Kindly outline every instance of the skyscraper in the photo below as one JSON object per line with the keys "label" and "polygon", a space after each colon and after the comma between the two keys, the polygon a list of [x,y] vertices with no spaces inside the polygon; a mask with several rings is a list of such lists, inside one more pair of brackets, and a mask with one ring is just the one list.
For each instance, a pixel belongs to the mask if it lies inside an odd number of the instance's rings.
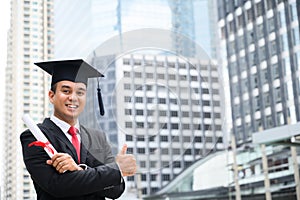
{"label": "skyscraper", "polygon": [[233,127],[233,131],[237,138],[238,143],[243,143],[248,141],[251,137],[251,133],[259,131],[260,128],[267,129],[287,124],[290,119],[291,124],[300,120],[299,94],[299,66],[298,62],[300,54],[298,48],[300,42],[296,1],[253,1],[223,1],[219,1],[219,24],[221,29],[222,39],[225,43],[224,49],[227,54],[225,58],[229,73],[229,78],[231,86],[231,96]]}
{"label": "skyscraper", "polygon": [[210,13],[215,13],[213,8],[214,6],[209,0],[183,1],[155,0],[151,1],[145,0],[130,0],[126,1],[116,0],[111,1],[103,0],[87,0],[83,2],[79,0],[67,0],[63,1],[55,1],[55,16],[56,48],[55,55],[57,58],[64,57],[77,57],[88,56],[93,50],[106,41],[116,36],[122,37],[123,33],[139,29],[149,28],[169,30],[175,32],[173,40],[174,47],[177,47],[177,52],[189,56],[195,55],[195,47],[191,46],[189,47],[182,43],[183,39],[174,37],[183,36],[188,37],[202,47],[209,55],[213,54],[213,58],[215,54],[211,49],[213,37],[210,35],[216,31],[214,26],[216,22],[214,19],[218,16]]}
{"label": "skyscraper", "polygon": [[[252,137],[254,133],[263,134],[262,130],[268,130],[290,124],[294,124],[300,120],[300,108],[299,99],[300,89],[299,85],[300,75],[300,66],[299,62],[300,58],[299,19],[297,12],[297,7],[299,11],[299,1],[293,0],[261,0],[233,1],[225,0],[223,1],[218,1],[219,24],[222,49],[225,53],[223,59],[224,63],[223,67],[228,68],[228,73],[230,89],[230,101],[231,105],[230,110],[232,122],[232,132],[236,140],[236,144],[241,154],[245,160],[239,162],[240,178],[240,187],[244,189],[244,192],[251,190],[255,192],[259,184],[263,184],[263,179],[262,170],[270,172],[269,178],[265,177],[265,184],[266,190],[262,190],[262,193],[271,191],[275,193],[284,188],[294,192],[296,188],[292,186],[293,182],[293,168],[291,164],[291,151],[288,146],[272,145],[268,146],[267,153],[263,151],[256,155],[258,149],[253,148]],[[266,165],[260,159],[266,153],[267,157]],[[261,176],[260,182],[251,178]],[[271,184],[271,188],[267,188],[266,182]]]}
{"label": "skyscraper", "polygon": [[115,0],[88,0],[83,2],[79,0],[67,0],[63,1],[55,1],[55,14],[56,46],[55,57],[78,57],[87,56],[100,45],[110,39],[117,36],[121,38],[123,33],[137,29],[150,28],[171,29],[171,12],[166,0],[156,0],[152,1],[142,0],[131,0],[127,1]]}
{"label": "skyscraper", "polygon": [[196,55],[195,50],[195,46],[185,46],[188,44],[182,43],[185,41],[180,37],[177,36],[183,36],[191,38],[191,40],[196,41],[195,30],[194,9],[194,5],[192,0],[181,0],[177,1],[169,0],[168,2],[171,10],[172,16],[172,31],[173,31],[181,34],[175,34],[173,38],[173,44],[176,50],[176,53],[181,54],[188,57],[192,57]]}
{"label": "skyscraper", "polygon": [[48,88],[48,81],[49,77],[39,70],[33,65],[34,61],[51,59],[54,55],[53,48],[53,0],[40,1],[36,0],[11,0],[11,19],[10,28],[8,36],[8,47],[7,66],[5,70],[6,77],[5,113],[5,164],[4,187],[3,195],[5,199],[35,199],[35,194],[30,177],[24,166],[22,157],[21,146],[19,140],[19,135],[26,128],[22,120],[22,114],[29,113],[36,122],[40,122],[46,114],[47,117],[49,110],[49,106],[47,94]]}
{"label": "skyscraper", "polygon": [[[96,53],[91,57],[93,65],[99,68],[106,66],[106,78],[101,82],[102,93],[106,110],[106,116],[100,118],[92,98],[88,98],[87,112],[82,115],[81,122],[87,124],[96,126],[105,130],[109,137],[117,137],[119,144],[126,143],[128,147],[128,153],[132,153],[136,156],[140,171],[135,177],[128,177],[127,182],[128,188],[138,188],[142,195],[153,194],[164,186],[192,163],[210,153],[224,149],[223,136],[221,129],[222,125],[219,91],[220,87],[218,77],[217,66],[209,60],[191,58],[187,60],[173,55],[161,55],[142,53],[133,53],[125,55],[117,55],[107,58],[114,61],[103,63],[104,57],[98,57]],[[97,83],[91,84],[88,92],[95,93]]]}

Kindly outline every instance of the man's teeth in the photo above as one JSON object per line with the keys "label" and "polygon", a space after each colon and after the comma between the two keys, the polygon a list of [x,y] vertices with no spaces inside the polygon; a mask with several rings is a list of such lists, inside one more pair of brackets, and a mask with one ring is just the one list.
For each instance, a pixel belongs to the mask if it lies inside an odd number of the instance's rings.
{"label": "man's teeth", "polygon": [[73,108],[77,108],[77,106],[73,105],[68,105],[68,107]]}

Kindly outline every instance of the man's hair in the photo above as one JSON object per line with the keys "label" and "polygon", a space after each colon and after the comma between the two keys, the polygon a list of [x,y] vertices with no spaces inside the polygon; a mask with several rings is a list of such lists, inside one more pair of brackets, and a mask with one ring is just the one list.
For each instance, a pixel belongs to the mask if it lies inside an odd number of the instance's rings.
{"label": "man's hair", "polygon": [[55,93],[56,93],[57,83],[56,83],[52,85],[50,89],[52,91]]}

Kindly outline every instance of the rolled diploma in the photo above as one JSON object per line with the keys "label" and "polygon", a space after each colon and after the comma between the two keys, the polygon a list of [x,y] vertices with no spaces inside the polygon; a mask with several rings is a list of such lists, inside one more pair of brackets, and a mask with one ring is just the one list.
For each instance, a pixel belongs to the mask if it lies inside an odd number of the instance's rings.
{"label": "rolled diploma", "polygon": [[[22,119],[29,129],[34,136],[37,140],[38,141],[42,142],[48,145],[44,148],[44,149],[51,159],[56,152],[57,154],[57,152],[50,142],[48,140],[41,130],[38,127],[28,114],[24,114],[22,118]],[[49,149],[50,147],[53,151],[53,152]]]}

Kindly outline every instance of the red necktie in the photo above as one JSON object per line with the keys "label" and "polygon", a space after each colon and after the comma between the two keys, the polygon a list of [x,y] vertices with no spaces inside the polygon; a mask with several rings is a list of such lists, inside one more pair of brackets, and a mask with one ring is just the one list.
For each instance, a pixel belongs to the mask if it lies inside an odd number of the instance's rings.
{"label": "red necktie", "polygon": [[72,125],[68,131],[69,134],[72,135],[72,143],[76,150],[78,158],[78,162],[80,163],[80,145],[79,141],[77,137],[77,134],[78,130],[73,126]]}

